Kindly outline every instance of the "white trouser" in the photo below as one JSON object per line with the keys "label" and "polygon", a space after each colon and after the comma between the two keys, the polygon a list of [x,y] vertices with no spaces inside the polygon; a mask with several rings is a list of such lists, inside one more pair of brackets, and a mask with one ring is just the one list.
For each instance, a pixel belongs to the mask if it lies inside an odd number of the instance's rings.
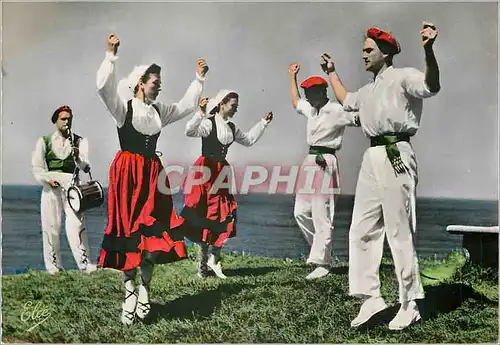
{"label": "white trouser", "polygon": [[41,220],[43,236],[43,249],[45,268],[50,272],[54,272],[62,268],[60,249],[60,235],[63,209],[66,216],[65,228],[69,244],[79,269],[85,269],[91,262],[87,236],[83,221],[84,221],[83,215],[75,213],[68,204],[66,196],[61,188],[55,188],[45,185],[43,188],[41,198]]}
{"label": "white trouser", "polygon": [[407,168],[407,173],[396,176],[393,168],[389,160],[384,146],[370,147],[364,154],[357,185],[352,220],[349,237],[349,285],[350,295],[360,297],[364,295],[378,297],[380,296],[379,268],[383,253],[384,238],[386,234],[392,254],[396,273],[399,284],[399,298],[401,302],[424,298],[424,294],[420,279],[414,236],[416,228],[415,201],[415,191],[417,183],[417,164],[415,155],[410,144],[405,142],[398,142],[398,146],[402,160]]}
{"label": "white trouser", "polygon": [[294,217],[303,235],[311,248],[307,263],[311,263],[319,265],[330,265],[332,256],[332,237],[335,202],[338,191],[334,193],[325,188],[332,188],[330,184],[333,181],[338,184],[339,178],[336,155],[327,154],[322,155],[327,163],[327,170],[323,170],[315,163],[316,155],[309,154],[304,160],[299,173],[298,188],[312,184],[307,181],[307,167],[316,169],[314,186],[315,192],[312,194],[305,191],[296,190],[296,198],[294,208]]}

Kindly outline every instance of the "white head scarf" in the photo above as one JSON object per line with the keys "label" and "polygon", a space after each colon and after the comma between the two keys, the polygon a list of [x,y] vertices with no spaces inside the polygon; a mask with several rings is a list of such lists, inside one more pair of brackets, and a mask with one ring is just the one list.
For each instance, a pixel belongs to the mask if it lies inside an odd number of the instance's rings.
{"label": "white head scarf", "polygon": [[210,115],[211,111],[218,106],[221,101],[228,95],[231,93],[236,93],[237,95],[237,92],[233,90],[221,89],[218,93],[215,97],[215,98],[210,99],[207,105],[206,113]]}
{"label": "white head scarf", "polygon": [[136,65],[133,69],[131,73],[125,78],[121,79],[118,84],[118,94],[122,100],[127,101],[134,98],[134,89],[139,82],[140,79],[145,73],[150,66],[151,65]]}

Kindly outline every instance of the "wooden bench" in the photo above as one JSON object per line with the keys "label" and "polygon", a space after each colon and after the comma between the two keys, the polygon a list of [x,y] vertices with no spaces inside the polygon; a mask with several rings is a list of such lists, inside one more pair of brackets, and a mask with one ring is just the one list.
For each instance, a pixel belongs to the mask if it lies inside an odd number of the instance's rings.
{"label": "wooden bench", "polygon": [[474,264],[484,267],[491,268],[498,270],[499,242],[499,226],[492,226],[488,227],[482,226],[454,225],[448,225],[446,229],[448,233],[463,235],[462,241],[462,245],[469,253],[470,257],[470,261]]}

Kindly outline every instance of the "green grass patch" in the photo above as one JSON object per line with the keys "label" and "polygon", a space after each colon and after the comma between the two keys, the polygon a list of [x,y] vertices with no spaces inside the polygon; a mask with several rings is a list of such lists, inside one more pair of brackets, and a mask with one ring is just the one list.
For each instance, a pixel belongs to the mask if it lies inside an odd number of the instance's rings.
{"label": "green grass patch", "polygon": [[[328,277],[313,282],[303,279],[312,269],[300,261],[272,259],[237,255],[223,256],[223,269],[229,277],[226,281],[211,277],[203,279],[197,277],[193,252],[189,259],[167,265],[156,266],[150,291],[152,310],[147,321],[124,327],[119,320],[124,293],[121,272],[104,270],[89,275],[76,271],[66,271],[56,275],[49,275],[44,272],[31,272],[21,275],[3,277],[3,342],[100,343],[269,343],[344,343],[415,342],[424,343],[433,342],[473,343],[498,342],[498,278],[495,273],[466,265],[451,273],[445,270],[447,277],[440,276],[440,281],[426,284],[426,299],[420,307],[425,321],[398,332],[390,331],[386,325],[398,310],[398,285],[390,262],[384,262],[381,269],[382,294],[390,308],[374,324],[362,329],[350,329],[350,322],[357,314],[360,304],[358,300],[348,296],[347,264],[337,264]],[[442,262],[423,260],[423,267],[432,267]],[[39,308],[37,321],[31,318],[36,304]],[[28,315],[26,307],[28,302],[32,303]]]}

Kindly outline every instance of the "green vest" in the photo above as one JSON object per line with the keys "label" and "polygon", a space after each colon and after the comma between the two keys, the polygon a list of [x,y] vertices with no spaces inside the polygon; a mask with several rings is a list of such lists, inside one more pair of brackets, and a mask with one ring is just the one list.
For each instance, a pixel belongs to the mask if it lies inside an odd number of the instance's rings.
{"label": "green vest", "polygon": [[[69,173],[73,173],[76,167],[73,157],[70,153],[66,159],[60,159],[56,156],[52,150],[51,143],[51,136],[43,136],[43,141],[44,139],[46,151],[45,158],[49,171]],[[81,137],[75,134],[74,136],[75,146],[78,147],[81,139]]]}

